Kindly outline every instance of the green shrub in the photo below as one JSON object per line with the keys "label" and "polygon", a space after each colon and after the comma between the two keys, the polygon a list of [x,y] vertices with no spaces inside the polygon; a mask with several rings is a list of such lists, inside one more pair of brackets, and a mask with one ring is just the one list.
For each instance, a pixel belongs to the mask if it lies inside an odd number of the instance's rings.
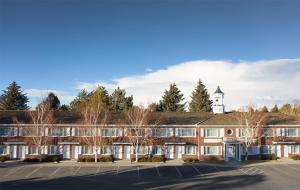
{"label": "green shrub", "polygon": [[52,162],[60,162],[61,161],[61,157],[57,156],[53,156],[52,158]]}
{"label": "green shrub", "polygon": [[101,156],[99,160],[98,158],[98,161],[103,162],[113,162],[114,160],[112,156],[103,156],[102,158]]}
{"label": "green shrub", "polygon": [[[139,155],[138,160],[138,162],[152,162],[152,160],[150,156],[143,156]],[[135,162],[136,160],[135,156],[133,157],[131,157],[131,162]]]}
{"label": "green shrub", "polygon": [[84,157],[79,157],[77,160],[77,162],[85,162],[86,160],[86,158]]}
{"label": "green shrub", "polygon": [[8,156],[0,156],[0,162],[4,162],[8,160]]}
{"label": "green shrub", "polygon": [[296,155],[291,155],[291,158],[294,160],[300,160],[300,154],[294,154]]}
{"label": "green shrub", "polygon": [[271,154],[270,156],[270,160],[277,160],[277,156],[275,154]]}
{"label": "green shrub", "polygon": [[41,161],[37,158],[26,158],[25,157],[24,162],[39,162]]}
{"label": "green shrub", "polygon": [[153,156],[152,158],[152,162],[165,162],[166,160],[167,159],[163,156]]}
{"label": "green shrub", "polygon": [[184,162],[199,162],[199,159],[192,157],[186,157],[182,159]]}

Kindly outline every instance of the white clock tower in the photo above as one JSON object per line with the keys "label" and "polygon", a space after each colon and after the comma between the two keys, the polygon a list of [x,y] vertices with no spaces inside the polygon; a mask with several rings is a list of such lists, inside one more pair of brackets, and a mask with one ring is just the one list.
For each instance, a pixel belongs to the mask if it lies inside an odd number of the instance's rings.
{"label": "white clock tower", "polygon": [[224,98],[224,94],[221,90],[219,86],[218,86],[216,90],[213,95],[213,113],[214,113],[218,114],[223,113],[225,112],[225,108],[223,100]]}

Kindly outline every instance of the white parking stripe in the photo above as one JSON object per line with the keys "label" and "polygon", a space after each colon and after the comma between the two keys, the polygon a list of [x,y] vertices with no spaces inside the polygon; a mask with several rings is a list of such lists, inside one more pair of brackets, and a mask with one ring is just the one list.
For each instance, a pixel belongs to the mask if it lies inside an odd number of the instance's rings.
{"label": "white parking stripe", "polygon": [[78,173],[81,168],[81,164],[76,171],[75,169],[75,172],[73,172],[73,176],[74,176]]}
{"label": "white parking stripe", "polygon": [[161,177],[160,170],[159,172],[158,166],[156,166],[156,170],[159,177]]}
{"label": "white parking stripe", "polygon": [[100,164],[96,171],[94,175],[96,175],[100,172],[101,168],[101,166]]}
{"label": "white parking stripe", "polygon": [[5,175],[2,177],[6,177],[15,173],[18,171],[23,170],[21,169],[25,168],[25,166],[21,166],[20,168],[17,167],[11,170],[9,171],[11,172],[9,172]]}
{"label": "white parking stripe", "polygon": [[193,164],[192,166],[194,169],[198,174],[202,175],[202,174],[198,168],[196,168]]}
{"label": "white parking stripe", "polygon": [[119,173],[119,171],[120,165],[117,166],[116,175],[120,174]]}
{"label": "white parking stripe", "polygon": [[42,168],[42,167],[43,166],[39,167],[34,170],[27,175],[26,174],[25,178],[29,178],[31,176],[35,173]]}
{"label": "white parking stripe", "polygon": [[139,166],[137,166],[137,173],[138,177],[140,177]]}
{"label": "white parking stripe", "polygon": [[214,167],[223,177],[224,175],[224,174],[220,169],[215,166]]}
{"label": "white parking stripe", "polygon": [[182,177],[183,176],[181,172],[180,171],[177,166],[174,166],[179,176]]}
{"label": "white parking stripe", "polygon": [[51,173],[48,177],[51,177],[55,175],[61,168],[62,167],[58,167],[55,171]]}

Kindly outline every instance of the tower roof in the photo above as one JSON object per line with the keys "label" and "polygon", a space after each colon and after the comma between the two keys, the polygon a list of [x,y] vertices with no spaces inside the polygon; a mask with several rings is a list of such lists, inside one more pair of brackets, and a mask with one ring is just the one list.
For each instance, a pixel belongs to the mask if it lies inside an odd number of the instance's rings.
{"label": "tower roof", "polygon": [[224,94],[221,90],[219,86],[218,86],[215,92],[213,93],[216,94]]}

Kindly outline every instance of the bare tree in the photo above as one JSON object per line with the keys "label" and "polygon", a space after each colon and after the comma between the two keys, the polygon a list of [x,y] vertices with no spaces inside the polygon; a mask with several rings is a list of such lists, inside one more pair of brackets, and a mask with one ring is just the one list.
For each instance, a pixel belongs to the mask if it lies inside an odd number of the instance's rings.
{"label": "bare tree", "polygon": [[254,109],[254,108],[251,104],[246,107],[240,110],[236,113],[236,117],[239,122],[240,126],[240,132],[243,144],[244,144],[245,148],[245,160],[248,160],[248,151],[251,146],[259,141],[263,135],[263,133],[262,129],[265,122],[268,116],[268,113],[259,111]]}
{"label": "bare tree", "polygon": [[133,148],[133,152],[135,155],[135,162],[138,162],[138,154],[141,146],[145,145],[146,143],[148,144],[152,139],[152,129],[155,125],[148,125],[149,123],[149,113],[150,113],[149,109],[144,109],[143,107],[133,106],[133,107],[123,111],[124,115],[125,121],[128,124],[125,129],[125,134],[129,140]]}
{"label": "bare tree", "polygon": [[23,133],[30,138],[32,144],[37,147],[40,162],[42,159],[42,150],[45,150],[46,146],[48,143],[48,136],[46,133],[47,129],[51,127],[53,123],[54,119],[53,111],[49,102],[47,101],[42,101],[42,103],[37,106],[35,111],[28,111],[28,113],[32,121],[32,126],[28,127],[23,127]]}
{"label": "bare tree", "polygon": [[95,162],[97,162],[98,156],[98,152],[101,152],[103,143],[103,139],[101,135],[101,132],[104,127],[106,127],[109,113],[106,105],[102,102],[100,97],[97,96],[100,94],[94,94],[89,100],[85,102],[80,111],[80,112],[82,116],[82,122],[84,127],[80,128],[79,128],[84,134],[81,139],[89,146],[93,147],[93,151],[95,160]]}

